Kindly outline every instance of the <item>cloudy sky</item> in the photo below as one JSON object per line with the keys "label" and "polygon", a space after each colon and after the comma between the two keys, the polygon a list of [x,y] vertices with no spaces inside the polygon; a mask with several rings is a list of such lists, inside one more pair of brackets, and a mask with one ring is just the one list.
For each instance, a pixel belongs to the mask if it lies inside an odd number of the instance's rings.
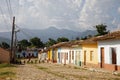
{"label": "cloudy sky", "polygon": [[[16,18],[16,24],[20,26],[21,28],[38,29],[44,29],[53,26],[60,29],[68,29],[78,31],[83,31],[89,29],[93,29],[93,26],[97,25],[95,24],[99,24],[103,23],[107,25],[110,30],[120,29],[120,0],[10,0],[11,2],[12,13]],[[5,31],[12,28],[11,27],[12,19],[11,20],[10,15],[9,11],[10,7],[7,7],[7,2],[9,2],[9,0],[0,0],[0,31]]]}

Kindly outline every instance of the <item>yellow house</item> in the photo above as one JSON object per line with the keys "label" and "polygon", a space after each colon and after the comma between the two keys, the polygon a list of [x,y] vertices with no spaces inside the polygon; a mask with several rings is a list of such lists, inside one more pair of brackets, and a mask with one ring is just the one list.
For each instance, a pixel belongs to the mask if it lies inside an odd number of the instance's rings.
{"label": "yellow house", "polygon": [[47,52],[48,61],[52,61],[52,48],[49,48]]}
{"label": "yellow house", "polygon": [[57,46],[56,44],[52,46],[48,49],[47,53],[48,61],[55,62],[57,62],[57,58],[58,54],[57,56],[58,51]]}
{"label": "yellow house", "polygon": [[83,66],[92,67],[98,67],[98,49],[97,42],[93,41],[94,38],[89,38],[91,39],[84,40],[82,43],[82,58],[81,62],[82,60],[82,64]]}

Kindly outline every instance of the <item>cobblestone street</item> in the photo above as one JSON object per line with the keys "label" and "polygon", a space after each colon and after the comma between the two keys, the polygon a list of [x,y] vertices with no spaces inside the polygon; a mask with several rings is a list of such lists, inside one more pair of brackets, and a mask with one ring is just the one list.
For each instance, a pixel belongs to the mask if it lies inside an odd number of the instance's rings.
{"label": "cobblestone street", "polygon": [[17,67],[16,75],[16,79],[14,80],[120,80],[120,75],[113,75],[112,72],[111,72],[100,70],[89,69],[77,67],[78,66],[66,65],[54,64],[50,63],[52,64],[48,63],[42,63],[40,64],[29,64],[21,65]]}

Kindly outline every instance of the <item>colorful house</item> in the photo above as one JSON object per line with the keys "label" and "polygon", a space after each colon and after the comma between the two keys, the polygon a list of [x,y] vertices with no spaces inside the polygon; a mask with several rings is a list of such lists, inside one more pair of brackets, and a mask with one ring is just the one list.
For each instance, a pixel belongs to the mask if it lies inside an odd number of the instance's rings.
{"label": "colorful house", "polygon": [[89,38],[91,39],[84,40],[82,43],[82,65],[88,67],[98,67],[98,46],[96,41],[94,41],[94,38]]}
{"label": "colorful house", "polygon": [[50,47],[47,52],[48,61],[50,61],[48,62],[52,61],[52,48]]}
{"label": "colorful house", "polygon": [[47,57],[49,62],[53,62],[56,63],[57,62],[57,58],[58,54],[57,56],[58,52],[58,47],[57,49],[58,44],[56,44],[52,46],[47,49]]}
{"label": "colorful house", "polygon": [[0,63],[9,63],[10,61],[10,55],[9,51],[2,48],[0,48]]}
{"label": "colorful house", "polygon": [[55,62],[64,64],[68,64],[69,63],[68,59],[68,55],[69,51],[70,50],[68,46],[69,46],[68,42],[62,42],[57,44],[56,44],[52,46],[48,49],[48,60],[52,62]]}
{"label": "colorful house", "polygon": [[54,57],[57,61],[57,63],[66,64],[68,64],[69,63],[68,58],[69,49],[68,45],[69,47],[68,42],[62,42],[55,45],[54,53],[55,57]]}
{"label": "colorful house", "polygon": [[97,67],[98,65],[98,53],[97,49],[98,51],[97,47],[98,49],[97,44],[97,42],[93,40],[93,38],[85,40],[84,41],[82,40],[67,42],[62,42],[54,45],[49,48],[48,53],[48,59],[53,62],[56,62],[60,64],[74,64],[80,66],[90,66]]}
{"label": "colorful house", "polygon": [[99,60],[98,58],[99,62],[99,66],[102,68],[103,68],[114,71],[115,70],[119,70],[120,72],[120,58],[119,60],[120,56],[120,53],[119,55],[120,51],[120,31],[114,31],[116,32],[112,32],[102,36],[97,37],[95,40],[98,41],[98,52]]}
{"label": "colorful house", "polygon": [[78,44],[82,41],[74,41],[72,42],[62,42],[54,45],[49,48],[48,53],[48,59],[53,62],[56,62],[62,64],[73,64],[80,65],[81,60],[80,62],[81,59],[80,56],[81,58],[81,54],[82,50],[81,52],[82,48],[81,45]]}
{"label": "colorful house", "polygon": [[38,53],[38,58],[39,62],[43,62],[47,61],[47,51],[43,49],[44,50],[40,50]]}
{"label": "colorful house", "polygon": [[82,44],[81,46],[82,41],[80,39],[79,41],[75,41],[71,43],[71,48],[69,52],[69,63],[70,61],[70,64],[72,59],[72,63],[76,65],[81,66],[82,55],[81,57],[82,53]]}

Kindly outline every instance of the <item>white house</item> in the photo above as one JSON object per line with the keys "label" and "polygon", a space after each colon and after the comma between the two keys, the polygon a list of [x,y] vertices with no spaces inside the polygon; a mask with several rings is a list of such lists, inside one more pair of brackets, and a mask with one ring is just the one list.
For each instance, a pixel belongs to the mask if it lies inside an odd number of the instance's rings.
{"label": "white house", "polygon": [[98,42],[98,57],[99,61],[98,59],[99,63],[99,65],[102,69],[103,68],[114,71],[115,70],[119,70],[120,72],[120,58],[119,60],[120,56],[120,31],[114,31],[116,32],[112,32],[107,34],[103,36],[97,37],[96,39]]}
{"label": "white house", "polygon": [[61,45],[59,45],[58,50],[58,58],[57,62],[59,63],[66,64],[73,64],[80,65],[81,55],[82,49],[80,44],[79,46],[80,41],[77,42],[77,41],[73,42],[70,42],[64,43]]}

